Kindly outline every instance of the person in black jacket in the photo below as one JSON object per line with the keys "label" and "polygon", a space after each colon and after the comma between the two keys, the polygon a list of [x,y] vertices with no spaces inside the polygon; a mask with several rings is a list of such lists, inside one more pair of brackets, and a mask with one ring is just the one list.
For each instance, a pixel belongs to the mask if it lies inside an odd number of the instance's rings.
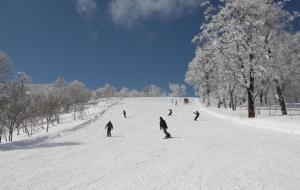
{"label": "person in black jacket", "polygon": [[169,109],[169,113],[168,116],[171,116],[172,114],[172,109]]}
{"label": "person in black jacket", "polygon": [[127,111],[123,110],[123,115],[125,119],[126,117],[126,112]]}
{"label": "person in black jacket", "polygon": [[192,112],[196,115],[194,119],[196,122],[200,114],[197,110],[196,112]]}
{"label": "person in black jacket", "polygon": [[105,129],[107,129],[107,137],[111,137],[111,130],[113,129],[113,125],[112,125],[111,121],[109,121],[106,126]]}
{"label": "person in black jacket", "polygon": [[170,138],[171,136],[169,132],[167,131],[168,127],[165,121],[161,116],[160,119],[160,130],[164,130],[163,131],[165,135],[165,138]]}

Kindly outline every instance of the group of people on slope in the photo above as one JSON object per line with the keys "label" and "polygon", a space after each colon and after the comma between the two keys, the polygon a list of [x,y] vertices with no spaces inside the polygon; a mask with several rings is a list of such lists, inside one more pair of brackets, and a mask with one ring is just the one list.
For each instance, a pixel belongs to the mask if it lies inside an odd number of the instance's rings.
{"label": "group of people on slope", "polygon": [[[196,122],[197,120],[200,115],[199,111],[195,111],[197,112],[192,112],[196,115],[194,119]],[[169,109],[169,111],[168,116],[172,116],[173,111],[171,110],[173,109]]]}
{"label": "group of people on slope", "polygon": [[[160,119],[160,130],[164,130],[163,131],[165,135],[165,138],[171,138],[171,134],[167,131],[168,127],[166,122],[162,117],[158,118]],[[107,137],[111,137],[111,130],[113,129],[113,125],[111,121],[109,121],[105,127],[106,130],[107,128]],[[197,120],[200,115],[200,114],[197,110],[196,112],[192,112],[196,115],[194,119],[196,122]],[[173,111],[171,110],[173,109],[169,109],[169,113],[168,116],[172,116]],[[124,118],[127,118],[126,113],[125,109],[124,111],[123,109],[123,114]]]}

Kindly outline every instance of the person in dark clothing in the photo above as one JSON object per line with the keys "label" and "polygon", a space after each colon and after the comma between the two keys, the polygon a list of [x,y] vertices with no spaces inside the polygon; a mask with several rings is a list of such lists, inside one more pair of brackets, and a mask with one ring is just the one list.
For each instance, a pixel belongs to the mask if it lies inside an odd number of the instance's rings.
{"label": "person in dark clothing", "polygon": [[123,115],[125,119],[126,117],[126,112],[127,111],[123,110]]}
{"label": "person in dark clothing", "polygon": [[111,121],[109,121],[106,126],[105,129],[107,129],[107,137],[111,137],[111,130],[113,129],[113,125],[112,125]]}
{"label": "person in dark clothing", "polygon": [[163,131],[165,135],[165,138],[170,138],[171,136],[171,134],[167,131],[168,127],[165,121],[161,116],[160,119],[160,130],[164,130]]}
{"label": "person in dark clothing", "polygon": [[196,122],[200,114],[197,110],[196,112],[192,112],[196,115],[194,119]]}
{"label": "person in dark clothing", "polygon": [[172,114],[172,109],[169,109],[169,113],[168,116],[171,116]]}

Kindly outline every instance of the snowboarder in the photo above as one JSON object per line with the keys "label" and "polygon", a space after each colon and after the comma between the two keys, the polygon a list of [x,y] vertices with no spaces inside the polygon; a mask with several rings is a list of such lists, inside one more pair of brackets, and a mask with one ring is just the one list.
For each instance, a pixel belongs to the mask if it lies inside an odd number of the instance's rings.
{"label": "snowboarder", "polygon": [[125,119],[126,117],[126,112],[127,111],[123,110],[123,115]]}
{"label": "snowboarder", "polygon": [[192,112],[196,115],[194,119],[196,122],[200,114],[197,110],[196,112]]}
{"label": "snowboarder", "polygon": [[168,129],[167,125],[165,121],[161,116],[160,118],[160,130],[164,130],[163,131],[165,135],[165,138],[170,138],[171,136],[169,132],[166,130]]}
{"label": "snowboarder", "polygon": [[169,109],[169,113],[168,116],[171,116],[172,114],[172,109]]}
{"label": "snowboarder", "polygon": [[105,129],[107,129],[107,137],[111,137],[111,130],[113,129],[113,125],[112,125],[111,121],[109,121],[106,126]]}

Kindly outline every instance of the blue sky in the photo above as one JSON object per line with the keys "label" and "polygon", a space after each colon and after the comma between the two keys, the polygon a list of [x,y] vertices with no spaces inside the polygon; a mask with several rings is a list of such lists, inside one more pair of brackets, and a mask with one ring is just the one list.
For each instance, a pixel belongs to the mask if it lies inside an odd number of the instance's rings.
{"label": "blue sky", "polygon": [[[131,88],[142,89],[145,85],[154,83],[167,90],[169,82],[178,83],[184,83],[184,77],[187,65],[194,55],[194,47],[190,42],[194,35],[198,33],[203,19],[202,10],[199,6],[201,0],[175,0],[155,1],[165,3],[156,3],[152,0],[142,0],[135,4],[133,0],[28,0],[0,0],[0,49],[8,54],[13,62],[15,71],[23,71],[32,77],[33,81],[37,83],[49,83],[62,76],[68,81],[76,79],[82,81],[89,87],[93,89],[102,86],[107,82],[119,88],[125,86]],[[292,0],[286,7],[290,10],[300,10],[300,0]]]}

